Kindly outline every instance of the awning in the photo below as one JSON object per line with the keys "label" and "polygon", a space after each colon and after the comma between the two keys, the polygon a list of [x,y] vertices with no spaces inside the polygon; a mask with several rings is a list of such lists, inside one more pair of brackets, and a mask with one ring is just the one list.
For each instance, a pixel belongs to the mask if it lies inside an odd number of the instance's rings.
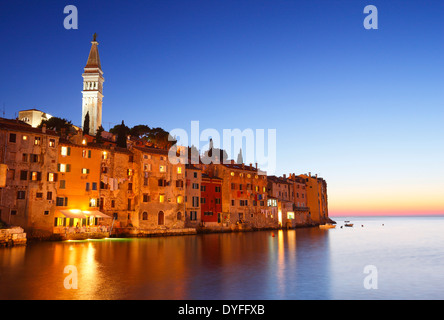
{"label": "awning", "polygon": [[78,218],[80,219],[87,218],[85,214],[82,211],[74,209],[70,209],[72,210],[57,210],[61,213],[66,217],[69,218]]}
{"label": "awning", "polygon": [[113,218],[99,211],[83,211],[84,214],[91,217],[107,218],[111,218],[109,219]]}

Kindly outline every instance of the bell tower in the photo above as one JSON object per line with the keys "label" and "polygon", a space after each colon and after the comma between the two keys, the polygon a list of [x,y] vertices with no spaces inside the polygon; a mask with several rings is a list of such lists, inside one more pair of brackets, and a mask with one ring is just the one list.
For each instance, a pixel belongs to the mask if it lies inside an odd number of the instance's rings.
{"label": "bell tower", "polygon": [[102,124],[102,111],[103,87],[104,79],[101,67],[98,49],[97,34],[94,33],[91,47],[88,59],[82,75],[83,79],[82,104],[82,119],[81,123],[83,128],[86,114],[89,114],[89,126],[90,130],[89,134],[95,135],[97,130]]}

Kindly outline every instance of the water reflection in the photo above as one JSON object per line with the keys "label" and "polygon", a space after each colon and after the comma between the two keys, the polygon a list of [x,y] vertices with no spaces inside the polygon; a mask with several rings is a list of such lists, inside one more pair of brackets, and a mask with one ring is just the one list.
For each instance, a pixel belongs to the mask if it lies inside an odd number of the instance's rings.
{"label": "water reflection", "polygon": [[[329,250],[328,233],[317,229],[290,230],[204,235],[161,238],[131,239],[108,239],[104,240],[30,244],[26,247],[0,250],[0,299],[297,299],[328,298]],[[63,284],[66,276],[63,269],[68,265],[76,266],[78,273],[78,289],[65,289]],[[317,295],[311,293],[314,287]]]}

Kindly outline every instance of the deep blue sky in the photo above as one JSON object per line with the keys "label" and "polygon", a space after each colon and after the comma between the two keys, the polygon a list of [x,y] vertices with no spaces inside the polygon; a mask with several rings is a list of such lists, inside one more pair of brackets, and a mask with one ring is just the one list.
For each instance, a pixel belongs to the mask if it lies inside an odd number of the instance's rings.
{"label": "deep blue sky", "polygon": [[[315,172],[326,178],[329,184],[330,203],[343,203],[351,197],[369,205],[386,197],[396,198],[400,204],[407,190],[418,198],[417,207],[427,209],[431,202],[443,210],[444,172],[444,125],[444,1],[311,0],[301,1],[261,0],[148,1],[1,1],[0,6],[0,107],[5,106],[6,117],[14,117],[20,109],[37,108],[81,125],[81,106],[82,74],[87,58],[93,33],[98,32],[99,49],[104,76],[103,126],[107,129],[123,120],[130,126],[143,123],[153,127],[189,129],[191,120],[200,120],[200,129],[277,129],[277,174]],[[378,7],[379,30],[365,30],[363,8],[369,3]],[[78,6],[79,30],[65,30],[63,8],[70,4]]]}

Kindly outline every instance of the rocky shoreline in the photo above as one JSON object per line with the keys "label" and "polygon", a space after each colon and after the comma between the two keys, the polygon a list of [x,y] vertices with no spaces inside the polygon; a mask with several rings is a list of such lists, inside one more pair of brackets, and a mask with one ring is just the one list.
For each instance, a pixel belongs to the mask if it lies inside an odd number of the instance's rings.
{"label": "rocky shoreline", "polygon": [[26,245],[27,241],[27,237],[25,232],[24,231],[21,227],[12,227],[8,228],[0,229],[0,247],[9,247]]}

